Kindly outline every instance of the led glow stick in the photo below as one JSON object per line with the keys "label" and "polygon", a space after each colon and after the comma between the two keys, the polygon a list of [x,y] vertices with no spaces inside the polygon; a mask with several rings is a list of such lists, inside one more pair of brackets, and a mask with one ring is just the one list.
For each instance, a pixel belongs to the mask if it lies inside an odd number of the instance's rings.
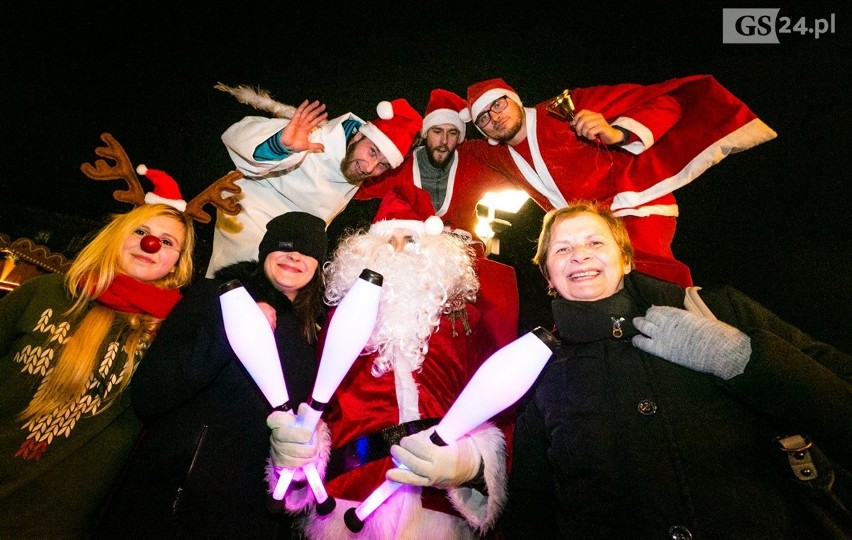
{"label": "led glow stick", "polygon": [[[383,275],[365,268],[356,281],[338,305],[330,321],[314,387],[306,415],[297,417],[296,426],[314,432],[324,408],[348,371],[364,348],[373,330],[378,315]],[[283,497],[292,479],[294,471],[284,469],[273,492],[273,498],[279,500]]]}
{"label": "led glow stick", "polygon": [[[272,407],[277,410],[292,411],[288,393],[273,333],[268,321],[256,302],[238,280],[230,280],[219,287],[219,297],[226,334],[232,348]],[[326,492],[314,464],[310,463],[303,468],[317,501],[317,511],[332,511],[336,503]]]}
{"label": "led glow stick", "polygon": [[[457,440],[490,418],[507,408],[521,398],[530,388],[551,356],[557,344],[553,335],[541,327],[537,327],[494,353],[480,366],[437,426],[430,439],[438,446],[444,446]],[[368,516],[400,487],[401,483],[387,480],[357,507],[348,509],[344,515],[345,526],[352,532],[360,532]]]}

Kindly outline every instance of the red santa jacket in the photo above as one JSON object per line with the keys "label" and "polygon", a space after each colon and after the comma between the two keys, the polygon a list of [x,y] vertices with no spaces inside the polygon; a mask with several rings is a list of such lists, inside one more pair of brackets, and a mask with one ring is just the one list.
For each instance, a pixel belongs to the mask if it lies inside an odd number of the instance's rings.
{"label": "red santa jacket", "polygon": [[577,110],[588,109],[601,113],[611,123],[623,126],[639,137],[647,148],[636,156],[628,150],[642,146],[637,143],[624,148],[610,147],[578,137],[567,122],[547,113],[547,101],[526,110],[528,137],[516,147],[504,145],[492,146],[481,140],[467,142],[467,149],[500,172],[513,179],[545,210],[563,206],[568,199],[590,198],[607,202],[618,215],[646,216],[653,215],[677,216],[677,208],[672,192],[688,183],[729,154],[745,150],[774,138],[777,134],[757,118],[752,111],[711,76],[697,75],[650,85],[623,84],[574,89],[571,94]]}
{"label": "red santa jacket", "polygon": [[[480,280],[480,290],[476,303],[466,305],[465,322],[462,317],[442,316],[438,328],[430,337],[427,352],[420,370],[411,374],[415,386],[407,389],[417,392],[419,419],[442,418],[479,366],[493,353],[517,337],[519,303],[514,268],[486,259],[476,259],[475,264]],[[332,434],[332,451],[360,437],[400,424],[401,416],[398,402],[396,372],[390,372],[378,378],[372,376],[371,369],[375,354],[360,356],[341,382],[323,416]],[[393,466],[389,457],[362,466],[327,481],[326,488],[335,497],[359,501],[364,499],[385,480],[385,472]],[[424,492],[424,506],[450,512],[444,492],[427,488]],[[510,409],[495,419],[507,440],[507,455],[510,454],[514,415]]]}

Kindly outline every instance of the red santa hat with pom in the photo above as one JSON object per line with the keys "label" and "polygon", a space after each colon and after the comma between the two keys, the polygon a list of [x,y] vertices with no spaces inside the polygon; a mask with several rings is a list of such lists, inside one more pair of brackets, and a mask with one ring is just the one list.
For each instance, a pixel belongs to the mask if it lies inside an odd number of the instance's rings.
{"label": "red santa hat with pom", "polygon": [[454,126],[460,131],[459,144],[464,140],[466,129],[465,124],[471,120],[466,101],[455,93],[441,89],[433,89],[430,95],[430,98],[423,121],[423,126],[420,134],[425,137],[427,130],[436,125],[449,124]]}
{"label": "red santa hat with pom", "polygon": [[[510,86],[501,78],[494,78],[471,85],[468,89],[467,96],[467,102],[469,109],[470,118],[474,120],[483,112],[487,110],[494,101],[504,96],[509,98],[523,108],[523,104],[515,90]],[[488,138],[490,144],[494,145],[498,144],[498,141]],[[477,126],[480,132],[483,131]]]}
{"label": "red santa hat with pom", "polygon": [[159,203],[166,204],[175,208],[182,212],[186,210],[187,203],[182,197],[177,183],[170,175],[163,171],[154,169],[148,169],[143,163],[136,167],[136,172],[150,179],[154,185],[154,190],[145,194],[144,199],[146,203],[151,204]]}
{"label": "red santa hat with pom", "polygon": [[389,102],[385,101],[379,103],[376,110],[379,118],[360,127],[360,131],[374,143],[388,160],[392,168],[398,167],[411,148],[415,138],[422,128],[422,117],[405,99],[401,98]]}
{"label": "red santa hat with pom", "polygon": [[395,229],[408,229],[419,235],[439,235],[443,230],[443,221],[435,214],[430,195],[423,189],[411,184],[403,184],[395,187],[383,197],[373,222],[369,230],[369,234],[380,235]]}

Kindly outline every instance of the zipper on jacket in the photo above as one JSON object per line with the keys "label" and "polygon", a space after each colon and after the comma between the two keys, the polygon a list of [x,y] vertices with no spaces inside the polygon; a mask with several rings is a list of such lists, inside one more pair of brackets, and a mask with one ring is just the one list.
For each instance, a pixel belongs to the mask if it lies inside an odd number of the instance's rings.
{"label": "zipper on jacket", "polygon": [[617,339],[623,337],[623,330],[621,324],[625,321],[624,317],[611,317],[613,325],[612,330],[612,336]]}
{"label": "zipper on jacket", "polygon": [[185,475],[182,483],[178,486],[172,506],[172,513],[176,514],[185,491],[185,487],[188,483],[190,479],[204,441],[208,429],[208,425],[202,425],[201,430],[195,442],[191,461]]}

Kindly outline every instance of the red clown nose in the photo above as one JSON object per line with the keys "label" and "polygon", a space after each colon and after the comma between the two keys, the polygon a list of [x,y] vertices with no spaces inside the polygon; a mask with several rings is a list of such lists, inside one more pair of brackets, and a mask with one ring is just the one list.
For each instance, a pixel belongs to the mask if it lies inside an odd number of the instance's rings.
{"label": "red clown nose", "polygon": [[140,244],[141,249],[147,253],[153,254],[159,251],[161,247],[161,243],[159,239],[155,236],[151,235],[147,235],[141,239]]}

